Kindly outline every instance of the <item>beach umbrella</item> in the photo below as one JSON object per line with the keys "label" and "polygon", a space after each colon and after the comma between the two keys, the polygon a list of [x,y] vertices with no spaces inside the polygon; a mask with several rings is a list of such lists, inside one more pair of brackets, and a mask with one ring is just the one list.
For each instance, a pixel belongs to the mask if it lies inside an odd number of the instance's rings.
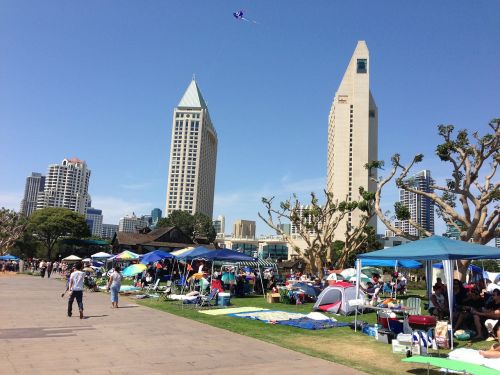
{"label": "beach umbrella", "polygon": [[123,276],[125,277],[129,277],[134,276],[142,272],[147,269],[147,266],[144,264],[132,264],[124,269],[122,273]]}
{"label": "beach umbrella", "polygon": [[[368,282],[372,279],[366,275],[362,273],[360,275],[360,281],[363,282]],[[349,281],[351,282],[356,281],[357,277],[357,275],[356,274],[349,277],[348,280]]]}
{"label": "beach umbrella", "polygon": [[92,262],[92,259],[90,258],[86,258],[81,261],[83,262],[88,262],[88,263]]}
{"label": "beach umbrella", "polygon": [[126,250],[121,253],[116,255],[114,258],[114,260],[135,260],[139,259],[139,255],[130,251]]}
{"label": "beach umbrella", "polygon": [[75,255],[71,255],[62,259],[63,262],[75,262],[80,261],[83,259]]}
{"label": "beach umbrella", "polygon": [[112,256],[111,254],[104,252],[99,252],[92,255],[91,254],[91,258],[100,259],[106,259]]}
{"label": "beach umbrella", "polygon": [[384,272],[380,269],[375,267],[369,266],[365,267],[362,267],[361,269],[362,273],[370,277],[374,274],[382,275],[383,273]]}
{"label": "beach umbrella", "polygon": [[345,269],[339,274],[341,275],[346,279],[356,274],[356,269],[352,268],[347,268],[349,269]]}

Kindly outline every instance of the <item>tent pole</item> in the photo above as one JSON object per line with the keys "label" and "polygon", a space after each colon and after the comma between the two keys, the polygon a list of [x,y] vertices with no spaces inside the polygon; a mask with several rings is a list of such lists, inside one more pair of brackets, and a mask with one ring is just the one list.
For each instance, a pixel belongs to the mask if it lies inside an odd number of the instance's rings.
{"label": "tent pole", "polygon": [[[356,299],[359,299],[360,284],[361,264],[361,260],[359,259],[357,259],[356,264],[356,273],[357,271],[356,280]],[[357,314],[359,306],[356,306],[355,317],[355,332],[357,332]]]}
{"label": "tent pole", "polygon": [[258,262],[257,265],[258,263],[258,268],[260,280],[261,281],[262,291],[264,299],[266,298],[266,293],[264,289],[264,286],[262,276],[262,272],[260,268],[260,264]]}

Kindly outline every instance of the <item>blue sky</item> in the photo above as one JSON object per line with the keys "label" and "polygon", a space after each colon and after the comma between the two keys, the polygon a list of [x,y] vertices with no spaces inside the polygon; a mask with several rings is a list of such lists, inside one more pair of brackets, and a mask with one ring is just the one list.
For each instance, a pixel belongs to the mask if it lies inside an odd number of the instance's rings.
{"label": "blue sky", "polygon": [[[325,184],[328,113],[336,90],[358,39],[366,40],[371,53],[371,89],[379,108],[379,158],[386,160],[397,151],[408,159],[420,151],[426,156],[420,168],[430,168],[437,179],[447,176],[447,169],[434,155],[437,124],[444,123],[484,132],[489,119],[500,116],[500,22],[500,4],[498,0],[458,1],[270,1],[266,0],[158,1],[38,1],[2,0],[0,10],[0,206],[18,209],[26,178],[32,171],[45,172],[48,165],[73,156],[86,160],[92,171],[90,187],[94,207],[103,209],[105,223],[113,223],[126,213],[147,214],[154,206],[164,210],[172,113],[195,72],[219,137],[214,216],[226,215],[226,233],[236,218],[257,220],[257,233],[270,232],[255,214],[262,209],[259,197],[275,195],[283,200],[295,192],[304,197],[310,191],[320,192]],[[259,24],[234,20],[232,12],[241,9]],[[384,204],[389,209],[397,194],[394,187],[383,194]]]}

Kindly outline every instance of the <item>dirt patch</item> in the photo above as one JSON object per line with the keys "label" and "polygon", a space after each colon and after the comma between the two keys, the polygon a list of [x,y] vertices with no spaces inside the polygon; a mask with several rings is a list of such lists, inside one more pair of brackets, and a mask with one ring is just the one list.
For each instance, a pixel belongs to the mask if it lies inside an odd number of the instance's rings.
{"label": "dirt patch", "polygon": [[[415,374],[426,373],[426,370],[421,367],[401,362],[402,356],[393,354],[390,345],[386,345],[387,352],[381,355],[380,348],[373,348],[372,345],[384,345],[376,342],[367,342],[368,337],[350,337],[348,341],[344,339],[317,337],[297,337],[293,339],[284,339],[285,343],[297,349],[304,348],[306,351],[310,350],[331,357],[332,361],[343,363],[348,363],[350,367],[356,367],[366,371],[368,366],[372,373],[387,374],[397,374],[408,373]],[[419,367],[421,371],[417,370]]]}
{"label": "dirt patch", "polygon": [[0,272],[0,277],[14,277],[18,275],[16,272],[13,272],[7,271],[5,272]]}

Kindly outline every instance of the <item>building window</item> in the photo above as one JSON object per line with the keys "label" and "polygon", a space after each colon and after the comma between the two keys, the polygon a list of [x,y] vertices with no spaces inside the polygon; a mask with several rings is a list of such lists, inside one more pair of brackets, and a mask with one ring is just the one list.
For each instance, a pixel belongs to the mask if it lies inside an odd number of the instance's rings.
{"label": "building window", "polygon": [[357,73],[367,73],[367,59],[358,59],[357,62]]}

